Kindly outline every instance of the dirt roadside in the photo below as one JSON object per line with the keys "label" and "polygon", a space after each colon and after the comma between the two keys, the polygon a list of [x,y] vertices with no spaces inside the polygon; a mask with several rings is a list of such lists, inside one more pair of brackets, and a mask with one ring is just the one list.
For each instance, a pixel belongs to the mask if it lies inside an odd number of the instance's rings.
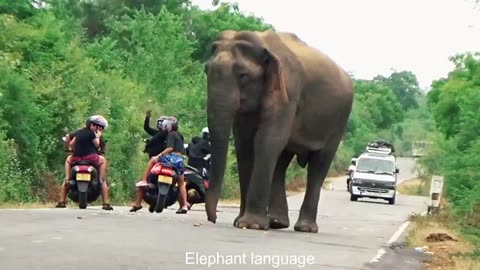
{"label": "dirt roadside", "polygon": [[[429,215],[425,216],[415,215],[410,218],[411,224],[411,229],[406,237],[407,247],[413,249],[418,253],[427,255],[423,261],[424,270],[480,270],[480,258],[471,256],[470,255],[475,249],[474,245],[462,236],[455,219],[445,211],[441,211],[436,215]],[[398,186],[399,193],[407,195],[428,196],[428,190],[429,184],[427,179],[417,178],[405,181]],[[446,201],[441,204],[445,205]]]}

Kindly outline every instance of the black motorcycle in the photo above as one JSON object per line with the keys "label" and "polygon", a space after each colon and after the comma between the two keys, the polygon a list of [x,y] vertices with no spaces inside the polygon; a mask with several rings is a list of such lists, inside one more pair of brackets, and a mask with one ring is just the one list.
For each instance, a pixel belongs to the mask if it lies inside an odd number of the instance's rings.
{"label": "black motorcycle", "polygon": [[[78,204],[80,209],[85,209],[87,206],[87,204],[97,200],[100,195],[102,190],[102,186],[100,182],[99,175],[99,169],[97,165],[92,163],[87,160],[81,160],[71,164],[70,171],[71,169],[71,176],[67,183],[68,192],[67,194],[68,198]],[[98,154],[103,155],[105,150],[100,149],[99,150]],[[71,150],[65,147],[65,152],[71,153]],[[65,142],[65,136],[61,139]],[[105,145],[107,142],[105,140]]]}

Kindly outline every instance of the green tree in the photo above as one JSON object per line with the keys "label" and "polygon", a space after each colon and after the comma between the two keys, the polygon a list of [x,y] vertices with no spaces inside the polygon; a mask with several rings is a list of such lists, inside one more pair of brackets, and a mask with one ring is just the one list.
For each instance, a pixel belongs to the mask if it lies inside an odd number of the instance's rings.
{"label": "green tree", "polygon": [[393,92],[402,106],[404,110],[408,110],[414,108],[418,108],[418,104],[416,99],[420,92],[419,85],[416,76],[410,71],[403,71],[399,72],[393,72],[389,77],[385,77],[380,75],[375,77],[374,80],[382,82],[386,85],[391,88]]}
{"label": "green tree", "polygon": [[432,112],[436,127],[441,135],[435,138],[434,145],[429,154],[422,162],[429,172],[445,176],[446,195],[454,212],[458,217],[463,228],[469,228],[468,232],[480,235],[480,216],[477,212],[480,208],[480,168],[478,160],[480,153],[480,137],[478,132],[480,125],[478,114],[480,106],[480,65],[479,54],[466,54],[452,57],[451,61],[455,64],[455,69],[449,73],[448,77],[437,81],[432,84],[433,88],[428,95],[428,108]]}
{"label": "green tree", "polygon": [[210,11],[201,10],[197,7],[193,7],[189,12],[189,16],[191,24],[187,25],[187,29],[189,29],[192,37],[196,40],[197,44],[195,52],[193,54],[193,58],[202,62],[207,60],[211,50],[211,43],[217,36],[219,32],[227,29],[234,30],[242,30],[261,31],[275,28],[271,25],[266,23],[261,19],[250,15],[246,15],[241,12],[237,4],[223,3],[219,3],[217,9]]}

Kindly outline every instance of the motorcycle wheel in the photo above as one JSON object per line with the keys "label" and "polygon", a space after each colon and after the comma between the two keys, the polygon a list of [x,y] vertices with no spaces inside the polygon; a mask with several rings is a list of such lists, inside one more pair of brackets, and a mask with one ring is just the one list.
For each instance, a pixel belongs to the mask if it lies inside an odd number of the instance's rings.
{"label": "motorcycle wheel", "polygon": [[80,192],[79,195],[79,208],[81,209],[85,209],[87,206],[87,193],[85,192]]}
{"label": "motorcycle wheel", "polygon": [[165,204],[166,199],[166,195],[163,195],[159,194],[157,198],[157,204],[156,202],[155,212],[157,213],[161,213],[163,211]]}

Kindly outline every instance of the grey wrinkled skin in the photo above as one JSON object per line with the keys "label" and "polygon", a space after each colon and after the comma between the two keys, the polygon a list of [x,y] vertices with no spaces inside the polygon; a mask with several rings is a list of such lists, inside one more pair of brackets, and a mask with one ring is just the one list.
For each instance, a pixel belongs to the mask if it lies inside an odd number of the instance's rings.
{"label": "grey wrinkled skin", "polygon": [[306,192],[298,220],[293,229],[297,231],[318,233],[316,217],[321,188],[344,132],[352,107],[354,91],[352,82],[348,75],[325,54],[309,46],[293,34],[270,31],[263,32],[235,31],[226,30],[220,33],[213,43],[211,56],[205,66],[208,93],[207,106],[208,126],[210,130],[212,150],[210,185],[206,200],[206,210],[209,221],[216,223],[216,210],[225,171],[228,140],[233,130],[241,194],[241,204],[239,216],[234,221],[235,227],[265,230],[271,228],[279,229],[289,227],[288,208],[285,192],[285,171],[295,155],[298,163],[308,171]]}

